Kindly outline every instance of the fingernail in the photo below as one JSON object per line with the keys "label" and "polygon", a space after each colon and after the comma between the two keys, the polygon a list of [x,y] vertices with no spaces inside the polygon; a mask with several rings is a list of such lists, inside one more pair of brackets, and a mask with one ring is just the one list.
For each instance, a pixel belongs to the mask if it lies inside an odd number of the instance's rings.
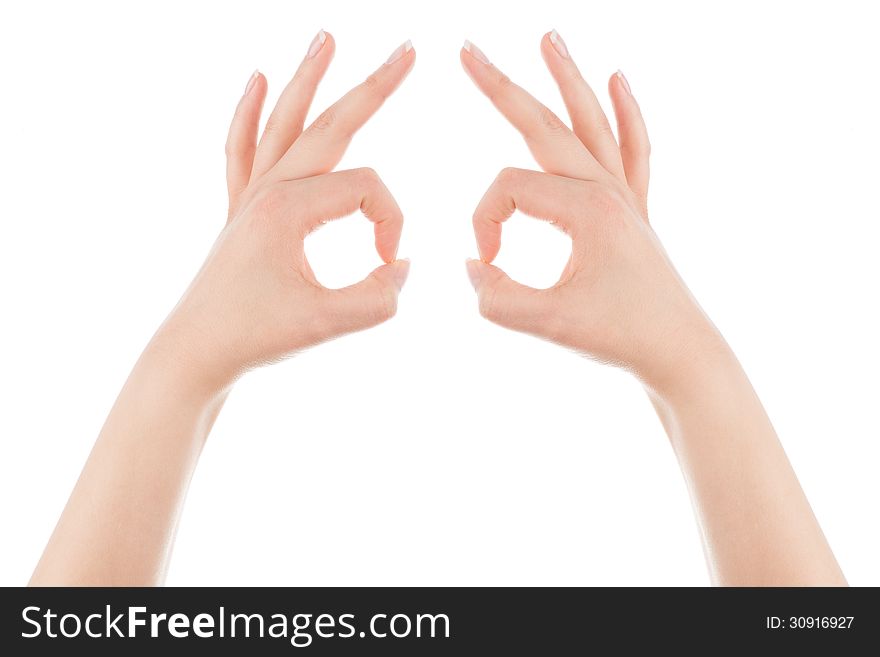
{"label": "fingernail", "polygon": [[386,61],[386,65],[394,62],[398,60],[402,57],[412,49],[412,44],[411,40],[407,40],[406,42],[402,44],[396,49],[392,53]]}
{"label": "fingernail", "polygon": [[569,58],[569,54],[564,41],[555,28],[550,33],[550,41],[559,55],[564,58]]}
{"label": "fingernail", "polygon": [[466,259],[466,267],[469,278],[474,289],[478,291],[480,282],[482,277],[480,267],[477,260],[473,259]]}
{"label": "fingernail", "polygon": [[245,96],[249,94],[253,88],[259,76],[259,71],[255,70],[252,74],[246,86],[244,93]]}
{"label": "fingernail", "polygon": [[394,280],[398,290],[401,290],[408,277],[410,267],[410,263],[409,259],[400,259],[395,262],[394,273]]}
{"label": "fingernail", "polygon": [[632,95],[631,89],[629,84],[627,80],[622,71],[618,69],[616,73],[617,76],[626,91],[630,95]]}
{"label": "fingernail", "polygon": [[320,29],[319,31],[312,41],[307,52],[306,59],[314,58],[321,49],[326,40],[326,35],[323,29]]}
{"label": "fingernail", "polygon": [[482,63],[486,65],[491,65],[491,63],[485,54],[474,44],[468,40],[465,40],[463,45],[464,49],[468,52],[475,58]]}

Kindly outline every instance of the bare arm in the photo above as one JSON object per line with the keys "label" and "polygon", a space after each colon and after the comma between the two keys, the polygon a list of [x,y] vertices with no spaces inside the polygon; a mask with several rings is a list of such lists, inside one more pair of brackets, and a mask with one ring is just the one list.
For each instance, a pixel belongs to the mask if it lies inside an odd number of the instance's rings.
{"label": "bare arm", "polygon": [[[641,112],[624,77],[618,72],[608,82],[618,124],[619,144],[595,95],[582,76],[556,31],[544,36],[540,50],[551,73],[557,81],[571,119],[572,129],[495,67],[480,50],[467,42],[461,53],[462,64],[472,80],[522,134],[544,172],[505,169],[480,201],[473,219],[480,259],[467,262],[483,316],[502,326],[540,336],[630,371],[645,384],[677,454],[697,513],[712,580],[726,585],[842,585],[846,583],[766,414],[736,358],[680,279],[649,223],[647,208],[649,140]],[[553,223],[572,238],[572,255],[558,283],[544,291],[520,285],[491,263],[499,251],[503,223],[516,210]]]}
{"label": "bare arm", "polygon": [[681,372],[681,379],[662,388],[648,390],[680,463],[696,513],[712,581],[716,584],[744,586],[847,585],[844,578],[765,411],[734,354],[719,337],[709,334],[706,354]]}
{"label": "bare arm", "polygon": [[101,432],[31,580],[30,585],[151,585],[163,581],[173,545],[174,533],[189,483],[205,440],[226,396],[225,391],[210,392],[196,384],[186,372],[185,359],[158,346],[159,339],[144,352],[123,388]]}
{"label": "bare arm", "polygon": [[[137,363],[109,415],[32,578],[31,585],[149,585],[163,582],[187,488],[206,438],[233,382],[249,368],[272,362],[339,335],[373,326],[392,317],[410,265],[396,256],[404,218],[392,196],[375,173],[367,169],[333,172],[352,136],[399,85],[415,63],[415,53],[407,41],[365,83],[354,88],[305,131],[302,126],[317,85],[329,65],[334,49],[333,38],[322,31],[315,39],[295,76],[282,94],[257,145],[260,111],[266,94],[266,79],[255,72],[235,112],[227,144],[228,219],[203,267]],[[358,284],[333,291],[320,286],[302,250],[305,236],[322,223],[360,210],[375,224],[376,250],[384,263]]]}

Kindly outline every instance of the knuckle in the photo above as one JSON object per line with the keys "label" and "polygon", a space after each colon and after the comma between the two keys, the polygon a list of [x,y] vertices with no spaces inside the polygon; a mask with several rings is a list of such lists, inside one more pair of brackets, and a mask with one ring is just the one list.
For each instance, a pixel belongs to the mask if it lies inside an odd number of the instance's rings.
{"label": "knuckle", "polygon": [[593,206],[600,210],[602,215],[611,214],[615,209],[617,204],[613,193],[607,186],[601,186],[594,190],[593,191]]}
{"label": "knuckle", "polygon": [[269,116],[271,117],[267,120],[263,130],[263,137],[274,135],[278,133],[280,128],[278,119],[274,116]]}
{"label": "knuckle", "polygon": [[328,108],[319,115],[312,124],[311,129],[316,132],[324,132],[332,128],[336,122],[336,114],[332,108]]}
{"label": "knuckle", "polygon": [[368,185],[374,185],[381,181],[377,172],[372,167],[361,167],[356,170],[356,175],[361,182]]}
{"label": "knuckle", "polygon": [[522,172],[521,170],[515,167],[506,167],[501,170],[496,178],[496,182],[502,185],[513,185],[521,178]]}
{"label": "knuckle", "polygon": [[285,205],[288,199],[287,195],[280,185],[276,184],[271,184],[264,188],[255,198],[255,217],[268,222],[274,221],[283,215]]}
{"label": "knuckle", "polygon": [[390,94],[390,92],[386,84],[375,74],[371,74],[362,82],[362,89],[369,95],[375,98],[377,102],[384,102]]}
{"label": "knuckle", "polygon": [[497,81],[488,94],[489,98],[493,102],[502,97],[508,94],[513,83],[507,75],[503,74],[496,80]]}
{"label": "knuckle", "polygon": [[560,80],[560,85],[571,91],[580,91],[585,88],[589,91],[589,86],[577,67],[565,67],[565,70],[561,73]]}
{"label": "knuckle", "polygon": [[262,200],[267,206],[276,207],[282,202],[282,190],[280,186],[276,184],[271,184],[265,188],[262,194]]}
{"label": "knuckle", "polygon": [[609,138],[616,141],[611,127],[606,117],[603,116],[601,120],[597,122],[596,128],[598,133],[605,138]]}
{"label": "knuckle", "polygon": [[546,130],[550,132],[558,132],[568,129],[565,124],[553,111],[542,105],[539,115],[539,121],[541,126]]}
{"label": "knuckle", "polygon": [[373,93],[382,94],[382,87],[380,79],[374,74],[370,74],[363,82],[363,87]]}
{"label": "knuckle", "polygon": [[624,224],[625,214],[625,205],[624,200],[619,193],[615,190],[605,185],[590,184],[590,189],[585,190],[589,205],[595,213],[595,216],[607,226],[618,226]]}

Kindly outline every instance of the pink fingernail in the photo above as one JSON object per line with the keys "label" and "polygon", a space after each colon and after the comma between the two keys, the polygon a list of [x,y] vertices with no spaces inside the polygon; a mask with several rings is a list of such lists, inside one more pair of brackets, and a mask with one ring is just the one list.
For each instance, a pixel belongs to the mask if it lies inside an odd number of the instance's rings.
{"label": "pink fingernail", "polygon": [[400,259],[395,262],[394,275],[394,280],[398,290],[401,290],[407,280],[410,268],[410,263],[409,259]]}
{"label": "pink fingernail", "polygon": [[465,40],[463,47],[466,51],[470,53],[473,57],[482,63],[486,65],[491,65],[490,61],[484,53],[474,44],[468,40]]}
{"label": "pink fingernail", "polygon": [[632,91],[628,82],[622,71],[618,69],[616,74],[623,86],[626,91],[629,95],[632,95]]}
{"label": "pink fingernail", "polygon": [[550,41],[554,48],[561,57],[568,59],[569,55],[565,42],[555,28],[550,33],[549,37]]}
{"label": "pink fingernail", "polygon": [[312,41],[307,52],[306,58],[309,59],[316,56],[323,46],[326,40],[326,35],[323,29],[320,29],[319,31]]}
{"label": "pink fingernail", "polygon": [[398,60],[411,50],[412,50],[412,42],[408,40],[402,44],[394,50],[387,60],[385,65],[391,64]]}
{"label": "pink fingernail", "polygon": [[481,278],[482,278],[480,268],[476,259],[466,259],[466,267],[469,278],[474,289],[478,291]]}
{"label": "pink fingernail", "polygon": [[253,88],[260,74],[258,70],[255,70],[252,74],[246,86],[244,93],[245,96],[249,94]]}

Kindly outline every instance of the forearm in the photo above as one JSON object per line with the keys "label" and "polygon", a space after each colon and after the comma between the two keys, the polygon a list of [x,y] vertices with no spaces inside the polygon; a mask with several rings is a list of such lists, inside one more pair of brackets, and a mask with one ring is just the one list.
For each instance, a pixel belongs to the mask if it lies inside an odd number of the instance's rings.
{"label": "forearm", "polygon": [[648,390],[680,463],[694,505],[713,582],[722,585],[846,585],[845,580],[764,409],[740,364],[720,336],[710,337],[680,378]]}
{"label": "forearm", "polygon": [[192,378],[189,364],[157,337],[146,349],[127,380],[108,417],[29,584],[34,585],[156,585],[164,579],[178,517],[205,439],[227,394],[199,386]]}
{"label": "forearm", "polygon": [[[333,56],[335,41],[322,29],[314,39],[296,75],[284,91],[268,123],[274,128],[259,136],[260,114],[267,91],[266,78],[256,72],[251,76],[235,112],[226,143],[229,210],[225,224],[198,274],[139,360],[112,409],[30,583],[35,584],[157,584],[163,580],[186,491],[206,437],[233,381],[245,371],[283,358],[337,336],[375,326],[393,316],[409,267],[408,261],[396,259],[404,216],[387,187],[370,168],[333,172],[353,136],[404,79],[416,61],[410,42],[403,43],[367,80],[353,89],[325,113],[337,118],[329,128],[320,121],[306,129],[303,122],[316,89]],[[374,223],[376,251],[383,263],[358,283],[331,291],[319,284],[305,255],[304,238],[319,225],[359,210]]]}

